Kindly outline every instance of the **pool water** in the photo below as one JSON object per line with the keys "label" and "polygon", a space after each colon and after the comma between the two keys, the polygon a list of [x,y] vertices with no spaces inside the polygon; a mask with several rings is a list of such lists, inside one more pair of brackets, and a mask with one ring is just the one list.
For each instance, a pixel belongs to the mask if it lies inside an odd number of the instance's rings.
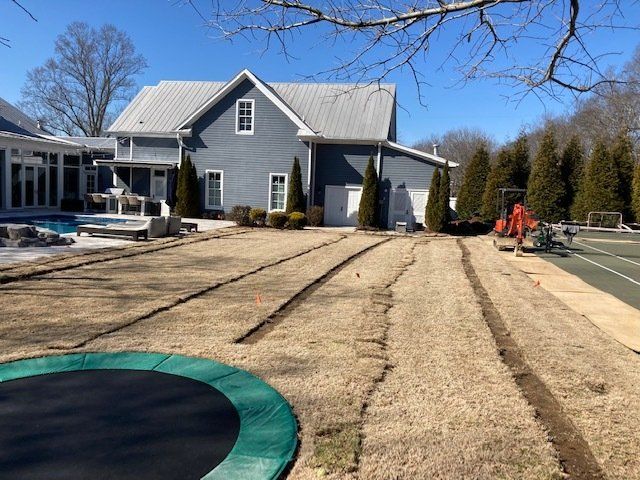
{"label": "pool water", "polygon": [[45,215],[41,216],[4,218],[0,218],[0,223],[15,223],[33,225],[39,228],[49,229],[61,234],[75,233],[78,225],[89,224],[96,224],[103,225],[115,223],[126,222],[126,219],[118,219],[102,217],[75,215]]}

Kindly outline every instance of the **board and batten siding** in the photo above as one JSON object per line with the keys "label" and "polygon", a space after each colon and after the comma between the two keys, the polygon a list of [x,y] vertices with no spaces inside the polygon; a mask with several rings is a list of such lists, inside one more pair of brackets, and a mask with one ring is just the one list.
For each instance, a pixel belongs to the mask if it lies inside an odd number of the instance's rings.
{"label": "board and batten siding", "polygon": [[[229,212],[234,205],[247,205],[269,209],[270,172],[290,175],[294,157],[299,157],[302,174],[303,191],[307,194],[307,183],[309,150],[308,145],[297,138],[298,127],[275,105],[265,97],[250,81],[245,80],[196,121],[192,128],[192,137],[183,139],[197,171],[201,184],[201,202],[203,209],[206,207],[205,170],[223,170],[223,183],[224,211]],[[236,134],[236,103],[237,99],[254,99],[254,131],[252,135]]]}
{"label": "board and batten siding", "polygon": [[373,145],[318,144],[316,148],[315,169],[314,204],[324,206],[325,185],[358,185],[362,184],[369,157],[373,156],[375,164],[377,153],[377,146]]}
{"label": "board and batten siding", "polygon": [[140,161],[163,161],[179,162],[179,148],[176,138],[171,138],[133,137],[133,159]]}

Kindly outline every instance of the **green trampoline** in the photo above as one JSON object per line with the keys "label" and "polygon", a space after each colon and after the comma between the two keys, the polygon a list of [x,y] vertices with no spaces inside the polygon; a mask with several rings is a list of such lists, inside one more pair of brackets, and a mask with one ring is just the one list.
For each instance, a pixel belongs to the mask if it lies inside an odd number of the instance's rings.
{"label": "green trampoline", "polygon": [[37,358],[0,364],[0,479],[157,479],[273,479],[279,477],[293,457],[296,446],[297,426],[289,404],[275,390],[248,372],[209,360],[175,355],[127,352],[123,353],[87,353]]}

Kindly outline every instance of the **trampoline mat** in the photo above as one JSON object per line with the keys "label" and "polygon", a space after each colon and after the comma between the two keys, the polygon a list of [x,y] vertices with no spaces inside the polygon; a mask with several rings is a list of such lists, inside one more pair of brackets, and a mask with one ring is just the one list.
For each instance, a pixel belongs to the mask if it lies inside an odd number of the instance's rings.
{"label": "trampoline mat", "polygon": [[23,479],[199,479],[221,463],[233,448],[239,433],[240,419],[235,407],[221,392],[209,385],[189,378],[154,371],[136,370],[81,370],[28,377],[0,383],[0,478]]}

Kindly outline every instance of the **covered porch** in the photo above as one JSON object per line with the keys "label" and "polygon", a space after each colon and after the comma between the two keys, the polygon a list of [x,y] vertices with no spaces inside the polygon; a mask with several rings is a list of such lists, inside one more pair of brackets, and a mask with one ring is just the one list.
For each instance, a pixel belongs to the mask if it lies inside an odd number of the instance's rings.
{"label": "covered porch", "polygon": [[96,159],[94,161],[98,168],[108,168],[111,173],[111,182],[103,191],[94,193],[87,200],[87,208],[91,210],[114,214],[154,215],[168,215],[169,209],[167,202],[171,203],[171,187],[176,171],[177,162],[167,161],[157,161],[110,159]]}

